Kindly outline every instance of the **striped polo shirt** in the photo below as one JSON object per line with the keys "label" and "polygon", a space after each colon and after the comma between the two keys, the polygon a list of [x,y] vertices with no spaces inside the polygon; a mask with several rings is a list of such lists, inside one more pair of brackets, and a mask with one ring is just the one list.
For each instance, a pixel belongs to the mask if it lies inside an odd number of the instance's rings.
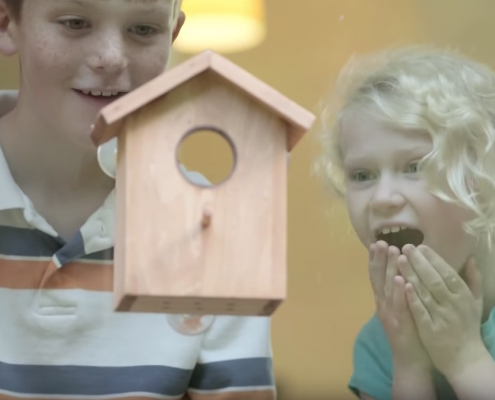
{"label": "striped polo shirt", "polygon": [[[63,240],[35,209],[30,201],[13,179],[0,148],[0,399],[22,398],[51,399],[200,399],[216,400],[255,399],[271,400],[275,398],[270,339],[270,318],[218,316],[206,332],[192,336],[183,335],[172,328],[164,314],[118,313],[113,311],[113,294],[114,193],[110,194],[100,209],[93,214],[70,241]],[[198,179],[198,175],[190,174],[191,178]]]}

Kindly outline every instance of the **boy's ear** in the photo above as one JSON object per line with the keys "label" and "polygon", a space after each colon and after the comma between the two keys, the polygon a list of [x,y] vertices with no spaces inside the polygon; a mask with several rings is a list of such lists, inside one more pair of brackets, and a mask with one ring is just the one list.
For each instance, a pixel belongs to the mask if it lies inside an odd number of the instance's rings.
{"label": "boy's ear", "polygon": [[14,55],[17,51],[17,47],[15,41],[13,37],[13,31],[16,25],[11,17],[9,12],[3,0],[0,0],[0,52],[5,56],[9,56]]}
{"label": "boy's ear", "polygon": [[173,33],[172,37],[172,41],[176,41],[175,40],[179,34],[180,31],[185,21],[185,15],[183,11],[180,11]]}

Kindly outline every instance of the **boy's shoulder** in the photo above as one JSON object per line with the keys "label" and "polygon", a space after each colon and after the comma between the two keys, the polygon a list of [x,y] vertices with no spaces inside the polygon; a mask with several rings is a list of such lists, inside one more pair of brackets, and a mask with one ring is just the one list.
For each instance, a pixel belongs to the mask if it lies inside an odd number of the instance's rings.
{"label": "boy's shoulder", "polygon": [[21,192],[18,186],[15,182],[9,170],[7,162],[1,147],[0,148],[0,211],[9,209],[18,208],[22,208],[24,204],[23,197]]}

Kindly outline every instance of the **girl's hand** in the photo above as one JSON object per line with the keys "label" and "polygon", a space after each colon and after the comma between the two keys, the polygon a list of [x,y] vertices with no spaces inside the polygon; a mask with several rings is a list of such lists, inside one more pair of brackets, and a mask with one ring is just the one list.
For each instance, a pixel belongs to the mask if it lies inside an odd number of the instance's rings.
{"label": "girl's hand", "polygon": [[474,258],[470,257],[465,266],[467,285],[456,271],[431,249],[423,245],[416,248],[411,245],[406,245],[398,261],[400,272],[407,282],[406,287],[407,302],[413,317],[422,342],[436,368],[448,378],[452,376],[484,356],[486,352],[481,336],[480,328],[482,316],[482,289],[481,276],[474,263]]}
{"label": "girl's hand", "polygon": [[400,253],[399,249],[395,247],[389,247],[386,242],[380,241],[370,246],[369,273],[370,279],[375,296],[376,309],[392,348],[394,361],[394,368],[403,368],[409,370],[431,370],[431,361],[421,342],[412,316],[408,308],[405,291],[405,279],[399,275],[398,260]]}

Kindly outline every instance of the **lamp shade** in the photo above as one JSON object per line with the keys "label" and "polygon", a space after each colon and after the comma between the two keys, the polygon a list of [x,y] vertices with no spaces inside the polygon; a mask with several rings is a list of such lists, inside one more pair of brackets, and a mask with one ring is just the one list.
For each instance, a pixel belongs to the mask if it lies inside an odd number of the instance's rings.
{"label": "lamp shade", "polygon": [[186,21],[175,43],[175,50],[186,53],[195,53],[207,50],[212,50],[219,53],[231,53],[244,51],[257,46],[264,40],[266,33],[264,5],[263,0],[183,0],[182,9],[186,15]]}

